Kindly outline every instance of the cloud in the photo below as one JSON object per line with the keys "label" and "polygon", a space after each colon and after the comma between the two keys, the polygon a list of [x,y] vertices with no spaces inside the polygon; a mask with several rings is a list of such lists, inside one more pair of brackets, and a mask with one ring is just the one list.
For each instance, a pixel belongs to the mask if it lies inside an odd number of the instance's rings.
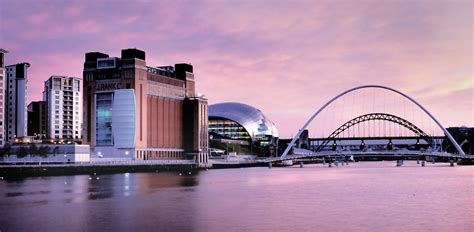
{"label": "cloud", "polygon": [[[474,125],[466,115],[472,115],[473,99],[466,96],[473,89],[472,52],[472,4],[468,1],[429,1],[406,2],[352,1],[277,1],[270,4],[266,1],[220,2],[211,1],[189,2],[161,2],[141,1],[132,3],[124,1],[114,5],[109,2],[85,1],[63,2],[0,1],[1,43],[4,49],[9,50],[6,59],[8,63],[27,61],[31,63],[31,99],[40,99],[42,88],[41,82],[53,74],[81,76],[84,52],[99,51],[118,57],[122,48],[135,47],[147,51],[147,65],[156,66],[184,62],[192,63],[195,68],[198,91],[207,95],[210,103],[229,101],[241,101],[260,108],[278,126],[283,137],[293,135],[314,111],[336,94],[357,85],[380,84],[393,87],[406,93],[430,107],[447,125]],[[340,107],[358,99],[354,104],[369,111],[371,91],[367,94],[355,93],[335,105]],[[315,122],[314,133],[320,135],[321,127],[337,127],[344,117],[324,125]],[[332,121],[328,115],[337,111],[330,108],[323,118]],[[404,112],[397,104],[393,104],[394,112]],[[349,118],[365,111],[354,109]],[[457,113],[446,112],[446,108],[456,108]],[[452,107],[459,102],[464,107]]]}

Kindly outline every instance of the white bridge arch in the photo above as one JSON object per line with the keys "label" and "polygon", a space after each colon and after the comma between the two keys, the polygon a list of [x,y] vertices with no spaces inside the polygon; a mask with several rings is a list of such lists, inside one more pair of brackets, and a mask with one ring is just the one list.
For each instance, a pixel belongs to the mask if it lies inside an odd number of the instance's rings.
{"label": "white bridge arch", "polygon": [[329,105],[337,99],[348,93],[361,89],[370,88],[375,88],[388,90],[396,93],[404,97],[409,100],[416,105],[426,113],[438,126],[444,133],[455,147],[460,155],[465,155],[459,144],[456,142],[452,136],[441,124],[433,115],[420,104],[415,100],[407,95],[399,91],[392,88],[380,85],[364,85],[362,86],[354,87],[339,94],[333,98],[324,105],[317,111],[311,117],[298,132],[287,147],[283,153],[281,157],[286,157],[291,149],[295,144],[296,140],[299,138],[301,134],[307,127],[319,114],[323,110]]}

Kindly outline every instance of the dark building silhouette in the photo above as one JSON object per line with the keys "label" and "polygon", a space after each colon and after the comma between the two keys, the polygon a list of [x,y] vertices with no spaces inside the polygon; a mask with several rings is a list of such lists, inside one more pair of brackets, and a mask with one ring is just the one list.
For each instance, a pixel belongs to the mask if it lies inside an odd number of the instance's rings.
{"label": "dark building silhouette", "polygon": [[[448,127],[450,128],[446,128],[456,141],[461,147],[463,151],[467,154],[473,154],[474,150],[474,128],[470,127]],[[448,139],[445,139],[443,143],[443,148],[447,151],[453,153],[457,153],[456,149],[451,143]]]}
{"label": "dark building silhouette", "polygon": [[27,108],[28,110],[28,126],[27,128],[28,132],[28,136],[33,136],[37,139],[43,139],[47,137],[48,125],[48,107],[47,102],[43,101],[36,101],[30,103]]}

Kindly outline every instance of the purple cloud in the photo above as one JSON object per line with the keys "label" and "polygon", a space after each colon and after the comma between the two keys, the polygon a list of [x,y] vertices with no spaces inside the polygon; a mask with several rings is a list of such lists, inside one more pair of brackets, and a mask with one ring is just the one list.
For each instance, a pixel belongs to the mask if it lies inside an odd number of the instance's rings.
{"label": "purple cloud", "polygon": [[[222,2],[205,1],[139,2],[117,1],[0,1],[0,45],[9,52],[6,57],[7,63],[30,62],[30,100],[41,99],[42,82],[52,75],[82,76],[83,54],[90,51],[101,51],[118,57],[122,48],[135,47],[147,51],[147,65],[162,65],[184,62],[192,63],[195,67],[198,91],[207,95],[211,104],[226,101],[240,101],[256,106],[277,124],[283,138],[292,135],[315,110],[337,93],[354,86],[373,83],[391,86],[407,93],[426,104],[446,126],[474,125],[472,93],[473,89],[472,49],[472,4],[468,1],[421,1],[412,2],[346,1],[277,1],[270,4],[266,1]],[[318,137],[322,126],[316,122],[311,129]],[[352,100],[349,96],[336,107],[349,105]],[[458,105],[456,114],[443,110],[454,106]],[[325,127],[337,127],[338,121]],[[347,114],[347,118],[358,116]],[[352,114],[362,113],[355,110]]]}

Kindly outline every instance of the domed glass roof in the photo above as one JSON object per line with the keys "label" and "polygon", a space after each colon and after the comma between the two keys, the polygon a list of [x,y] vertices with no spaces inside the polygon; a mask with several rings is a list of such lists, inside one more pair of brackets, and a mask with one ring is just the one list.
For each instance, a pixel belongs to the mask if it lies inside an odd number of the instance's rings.
{"label": "domed glass roof", "polygon": [[257,137],[271,135],[269,136],[278,137],[278,132],[276,126],[266,117],[263,114],[260,110],[248,105],[240,103],[230,102],[222,103],[210,105],[208,109],[208,114],[210,118],[215,117],[228,119],[238,123],[245,128],[252,138],[253,139]]}

